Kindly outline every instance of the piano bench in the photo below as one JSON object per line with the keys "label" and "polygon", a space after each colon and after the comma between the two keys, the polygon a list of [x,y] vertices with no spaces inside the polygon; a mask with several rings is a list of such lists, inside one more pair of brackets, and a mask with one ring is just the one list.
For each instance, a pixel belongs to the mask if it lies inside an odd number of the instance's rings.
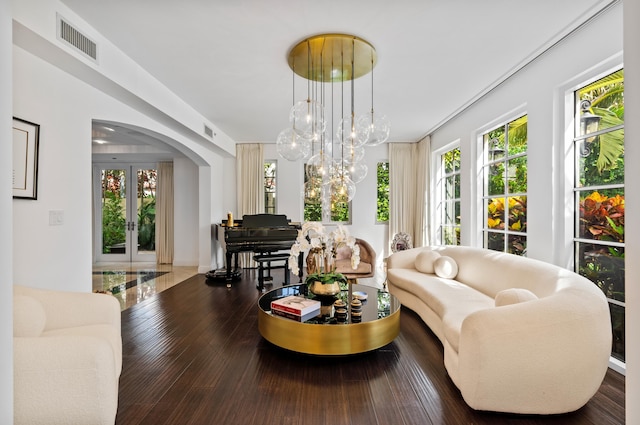
{"label": "piano bench", "polygon": [[[255,255],[253,258],[258,264],[258,283],[257,288],[263,291],[265,280],[270,280],[271,276],[270,273],[272,269],[284,269],[284,286],[289,285],[290,281],[290,271],[288,265],[289,253],[264,253],[259,255]],[[283,264],[274,266],[270,263],[274,262],[278,262],[283,260]],[[268,274],[265,277],[265,268]]]}

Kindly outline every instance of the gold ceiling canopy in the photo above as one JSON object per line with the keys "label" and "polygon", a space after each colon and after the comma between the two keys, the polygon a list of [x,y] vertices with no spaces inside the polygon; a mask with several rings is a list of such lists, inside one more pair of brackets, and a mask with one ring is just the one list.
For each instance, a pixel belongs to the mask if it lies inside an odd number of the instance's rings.
{"label": "gold ceiling canopy", "polygon": [[346,81],[358,78],[371,72],[377,61],[376,49],[367,41],[354,35],[329,33],[312,36],[296,44],[290,51],[288,55],[288,63],[291,69],[297,74],[308,80],[323,82],[332,82]]}

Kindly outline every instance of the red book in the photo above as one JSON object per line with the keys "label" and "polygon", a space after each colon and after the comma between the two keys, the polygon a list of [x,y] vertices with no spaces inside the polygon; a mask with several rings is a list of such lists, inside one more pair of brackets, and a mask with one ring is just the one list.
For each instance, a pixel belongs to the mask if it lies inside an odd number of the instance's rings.
{"label": "red book", "polygon": [[271,310],[277,310],[294,314],[300,316],[305,316],[315,311],[319,312],[321,305],[319,301],[310,299],[297,295],[289,296],[271,302]]}
{"label": "red book", "polygon": [[291,313],[275,309],[272,309],[271,311],[273,315],[293,320],[300,322],[304,322],[308,320],[312,319],[316,317],[320,314],[320,311],[314,311],[303,316],[298,315]]}

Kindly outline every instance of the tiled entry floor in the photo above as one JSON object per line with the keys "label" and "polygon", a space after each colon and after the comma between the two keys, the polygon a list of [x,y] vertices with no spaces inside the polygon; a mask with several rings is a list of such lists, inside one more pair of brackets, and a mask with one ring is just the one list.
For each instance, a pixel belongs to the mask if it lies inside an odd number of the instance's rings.
{"label": "tiled entry floor", "polygon": [[119,300],[122,310],[130,307],[197,274],[197,266],[183,266],[161,265],[153,263],[95,263],[93,267],[93,291],[109,291]]}

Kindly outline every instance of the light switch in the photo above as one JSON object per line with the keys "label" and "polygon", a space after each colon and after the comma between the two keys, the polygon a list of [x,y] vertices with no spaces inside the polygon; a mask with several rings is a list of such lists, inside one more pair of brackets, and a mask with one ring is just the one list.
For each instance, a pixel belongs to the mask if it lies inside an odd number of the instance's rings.
{"label": "light switch", "polygon": [[52,226],[63,225],[64,221],[64,211],[60,210],[50,210],[49,213],[49,225]]}

